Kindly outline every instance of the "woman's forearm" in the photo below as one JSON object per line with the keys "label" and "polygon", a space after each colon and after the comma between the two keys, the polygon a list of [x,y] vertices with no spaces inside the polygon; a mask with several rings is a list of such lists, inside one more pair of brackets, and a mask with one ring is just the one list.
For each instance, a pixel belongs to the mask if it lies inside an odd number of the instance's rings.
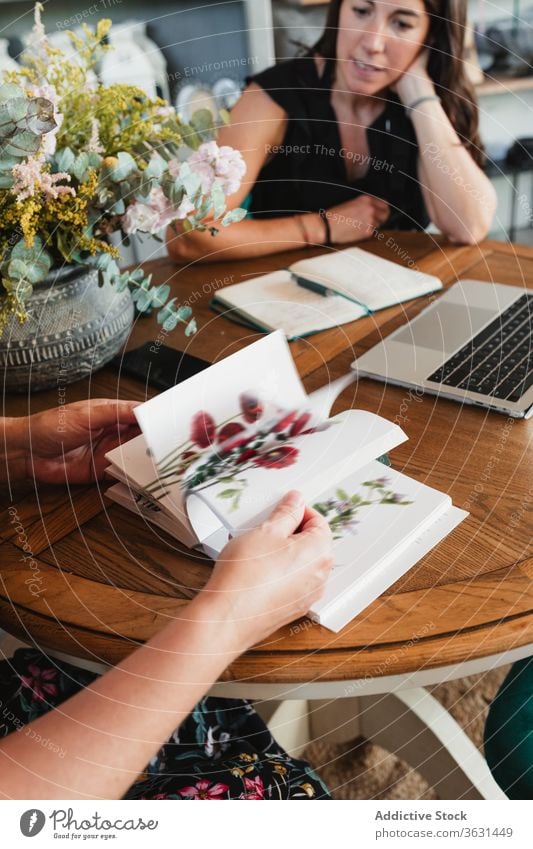
{"label": "woman's forearm", "polygon": [[221,228],[214,238],[209,232],[200,232],[176,233],[171,227],[167,232],[167,246],[171,257],[179,262],[200,261],[211,262],[263,256],[295,249],[307,245],[322,245],[325,239],[325,226],[318,213],[307,213],[302,215],[265,219],[246,219],[227,228]]}
{"label": "woman's forearm", "polygon": [[417,137],[420,154],[419,173],[423,191],[428,201],[434,223],[451,239],[458,242],[476,242],[485,237],[490,227],[496,207],[496,195],[491,183],[462,144],[439,102],[429,100],[414,108],[411,116]]}
{"label": "woman's forearm", "polygon": [[61,747],[65,755],[61,758],[33,742],[35,735],[26,735],[24,728],[0,742],[0,795],[6,798],[121,798],[159,747],[165,742],[229,664],[247,647],[236,627],[226,620],[220,604],[199,596],[184,609],[181,620],[172,623],[148,643],[88,687],[49,713],[31,724],[31,730]]}

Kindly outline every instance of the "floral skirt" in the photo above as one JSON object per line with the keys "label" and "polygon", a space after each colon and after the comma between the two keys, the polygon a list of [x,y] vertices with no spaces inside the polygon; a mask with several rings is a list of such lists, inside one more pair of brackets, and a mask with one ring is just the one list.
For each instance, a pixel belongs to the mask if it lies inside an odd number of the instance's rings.
{"label": "floral skirt", "polygon": [[[295,799],[330,799],[326,787],[306,762],[290,757],[276,742],[249,702],[241,700],[212,698],[208,697],[201,701],[147,766],[143,775],[125,794],[124,799],[233,799],[256,800]],[[98,676],[32,649],[18,649],[11,660],[0,661],[0,738],[22,728],[58,705],[93,681]],[[60,747],[35,735],[36,741],[52,750],[61,758],[66,754]]]}

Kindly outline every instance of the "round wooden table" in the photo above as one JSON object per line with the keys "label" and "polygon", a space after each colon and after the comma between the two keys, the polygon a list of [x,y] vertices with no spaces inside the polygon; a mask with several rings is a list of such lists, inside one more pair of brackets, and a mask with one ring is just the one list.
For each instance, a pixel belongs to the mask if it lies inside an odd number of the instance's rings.
{"label": "round wooden table", "polygon": [[[395,468],[450,494],[456,506],[468,508],[471,515],[455,532],[337,635],[305,619],[285,627],[241,657],[225,671],[222,681],[244,697],[258,691],[291,694],[300,685],[317,694],[349,695],[350,681],[373,682],[415,674],[442,681],[445,669],[464,671],[470,661],[479,667],[529,653],[533,642],[531,531],[530,511],[533,492],[529,446],[531,423],[365,380],[347,389],[335,405],[335,412],[351,406],[368,409],[400,424],[410,439],[390,454]],[[171,538],[105,499],[106,485],[58,489],[29,483],[7,495],[0,526],[1,551],[0,626],[20,639],[98,663],[114,663],[160,629],[170,618],[183,616],[187,602],[203,585],[210,574],[210,562],[183,549]],[[533,285],[533,250],[488,242],[475,247],[449,247],[424,234],[396,234],[363,246],[382,255],[439,275],[447,284],[462,276],[525,285]],[[257,335],[209,311],[208,298],[218,286],[289,264],[299,253],[246,262],[179,268],[162,259],[151,264],[157,282],[169,281],[180,299],[190,298],[201,328],[187,350],[213,361],[254,340]],[[353,358],[426,305],[428,298],[418,300],[292,344],[293,354],[308,391],[346,372]],[[100,396],[144,397],[144,387],[107,369],[67,388],[67,401]],[[29,397],[4,398],[4,414],[19,415],[57,404],[57,394],[53,391]],[[153,318],[138,320],[131,337],[130,348],[159,335]],[[178,348],[187,342],[178,330],[163,341]],[[39,592],[30,592],[28,577],[38,582]]]}

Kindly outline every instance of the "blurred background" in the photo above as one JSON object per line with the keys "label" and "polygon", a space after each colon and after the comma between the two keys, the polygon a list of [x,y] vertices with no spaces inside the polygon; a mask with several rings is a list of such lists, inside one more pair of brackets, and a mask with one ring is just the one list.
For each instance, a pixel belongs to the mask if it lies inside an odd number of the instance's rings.
{"label": "blurred background", "polygon": [[[220,108],[231,108],[240,95],[246,76],[296,54],[300,45],[311,45],[322,31],[328,4],[317,0],[230,0],[221,3],[208,0],[154,0],[151,4],[138,0],[49,0],[44,3],[44,22],[50,39],[63,47],[68,29],[76,31],[83,22],[93,27],[98,19],[108,17],[115,23],[110,35],[116,49],[108,54],[98,71],[103,82],[128,82],[170,99],[186,119],[196,109],[207,106],[216,114]],[[533,0],[469,0],[468,52],[465,58],[478,95],[482,138],[488,154],[487,170],[498,192],[498,208],[491,237],[533,245]],[[33,22],[33,3],[26,0],[0,0],[0,68],[7,68],[20,57]],[[148,239],[142,246],[135,241],[129,261],[161,255],[166,249]]]}

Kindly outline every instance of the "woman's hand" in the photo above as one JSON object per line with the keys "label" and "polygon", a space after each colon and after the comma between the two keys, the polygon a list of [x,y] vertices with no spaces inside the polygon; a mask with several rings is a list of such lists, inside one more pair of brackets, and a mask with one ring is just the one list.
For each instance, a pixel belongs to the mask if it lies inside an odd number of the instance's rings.
{"label": "woman's hand", "polygon": [[429,49],[424,49],[418,55],[412,63],[391,88],[396,92],[403,104],[408,106],[420,97],[431,96],[435,95],[435,89],[434,84],[427,70],[429,55]]}
{"label": "woman's hand", "polygon": [[322,593],[333,563],[332,552],[332,535],[327,522],[320,514],[305,505],[301,495],[293,491],[285,496],[266,521],[257,528],[229,542],[220,555],[210,580],[198,598],[208,602],[216,614],[231,622],[242,651],[265,638],[280,627],[305,614]]}
{"label": "woman's hand", "polygon": [[389,204],[380,199],[366,195],[362,195],[353,200],[348,201],[331,208],[325,212],[329,225],[332,244],[346,244],[370,238],[374,234],[375,230],[384,224],[390,215],[390,209]]}
{"label": "woman's hand", "polygon": [[0,476],[6,478],[8,473],[11,479],[32,478],[37,481],[55,484],[78,483],[88,483],[101,478],[107,465],[105,454],[122,442],[127,441],[140,433],[133,411],[139,402],[95,399],[88,401],[80,401],[26,417],[3,420],[4,432],[3,447],[5,451]]}

